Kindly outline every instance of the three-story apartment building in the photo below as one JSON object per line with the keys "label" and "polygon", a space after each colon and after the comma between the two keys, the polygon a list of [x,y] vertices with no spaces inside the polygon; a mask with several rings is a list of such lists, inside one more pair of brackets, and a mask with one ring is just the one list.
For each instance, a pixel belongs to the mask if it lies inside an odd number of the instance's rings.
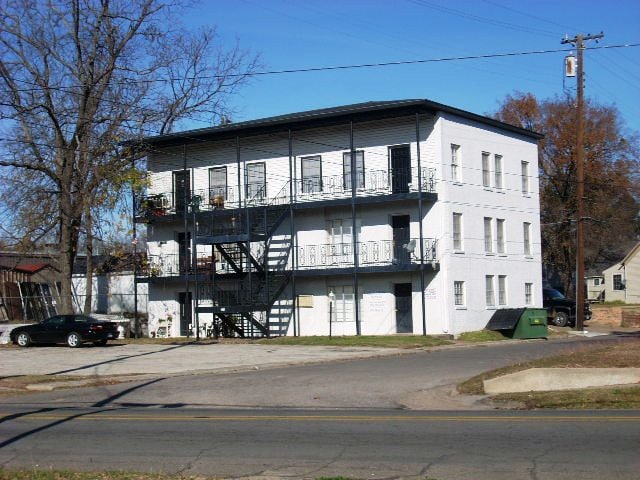
{"label": "three-story apartment building", "polygon": [[542,296],[537,149],[539,134],[428,100],[401,100],[348,105],[147,138],[149,187],[143,198],[137,200],[137,221],[147,223],[148,266],[137,280],[148,282],[150,331],[173,336],[201,333],[240,336],[384,334],[396,333],[454,334],[483,328],[496,308],[541,306]]}

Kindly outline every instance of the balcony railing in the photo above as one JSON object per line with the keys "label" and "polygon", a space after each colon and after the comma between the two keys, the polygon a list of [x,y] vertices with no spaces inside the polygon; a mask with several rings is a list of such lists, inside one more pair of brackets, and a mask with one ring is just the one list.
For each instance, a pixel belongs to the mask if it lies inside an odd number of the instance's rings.
{"label": "balcony railing", "polygon": [[429,193],[435,192],[435,170],[423,167],[421,173],[422,188],[419,189],[418,168],[411,169],[367,170],[363,172],[357,172],[355,182],[351,181],[351,175],[317,176],[303,179],[299,179],[294,182],[295,202],[301,202],[316,201],[320,200],[349,197],[352,195],[352,184],[354,182],[357,196],[396,194],[422,191]]}
{"label": "balcony railing", "polygon": [[158,255],[149,255],[147,265],[139,271],[139,275],[145,277],[168,277],[197,274],[211,274],[214,267],[217,274],[228,273],[233,271],[230,266],[226,262],[215,259],[212,255],[202,254],[198,255],[195,269],[193,266],[194,260],[189,256],[188,258],[177,254],[160,254]]}
{"label": "balcony railing", "polygon": [[[192,190],[186,200],[186,208],[187,212],[237,208],[246,206],[277,205],[344,198],[350,197],[352,188],[351,175],[319,176],[284,182],[278,192],[270,191],[269,184],[256,183],[243,185],[243,195],[238,195],[238,186],[216,187]],[[355,184],[357,197],[407,193],[420,191],[428,193],[435,192],[435,170],[422,167],[421,172],[422,189],[418,187],[418,168],[407,169],[369,170],[357,173]],[[183,213],[185,209],[185,199],[183,193],[168,191],[136,197],[136,216],[145,218],[158,217]],[[291,200],[291,192],[295,196]]]}
{"label": "balcony railing", "polygon": [[[419,239],[412,239],[406,244],[399,244],[391,240],[370,241],[357,243],[359,266],[407,265],[420,263],[420,254]],[[297,261],[299,269],[336,268],[348,268],[354,266],[353,243],[337,243],[333,244],[305,245],[297,248]],[[437,262],[437,240],[426,237],[423,241],[424,249],[424,263]]]}

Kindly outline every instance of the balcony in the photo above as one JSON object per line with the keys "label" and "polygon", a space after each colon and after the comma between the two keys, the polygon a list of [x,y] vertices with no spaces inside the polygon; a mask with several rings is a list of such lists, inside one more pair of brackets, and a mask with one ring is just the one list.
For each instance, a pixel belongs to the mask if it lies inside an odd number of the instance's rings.
{"label": "balcony", "polygon": [[[314,202],[332,202],[347,201],[352,197],[351,188],[351,175],[319,176],[295,180],[277,184],[248,184],[243,187],[244,195],[238,195],[238,186],[232,186],[192,190],[187,199],[187,212],[222,212],[240,208],[273,205],[299,204],[308,206]],[[356,180],[356,198],[361,199],[392,195],[409,198],[420,192],[424,194],[433,194],[436,190],[435,169],[421,168],[421,189],[418,180],[418,168],[407,170],[394,169],[384,170],[369,170],[358,172]],[[170,191],[144,195],[136,199],[136,217],[138,221],[156,220],[175,215],[182,215],[185,209],[184,193]]]}
{"label": "balcony", "polygon": [[208,275],[212,274],[215,267],[215,274],[225,274],[234,272],[230,265],[226,262],[220,260],[210,254],[199,254],[197,258],[196,267],[193,269],[193,259],[189,256],[188,258],[178,254],[167,254],[149,255],[147,264],[137,272],[140,277],[158,278],[179,277],[186,275]]}
{"label": "balcony", "polygon": [[[419,239],[411,239],[409,243],[402,245],[396,243],[392,240],[384,240],[361,242],[357,242],[359,268],[376,267],[384,267],[382,271],[393,270],[409,270],[416,269],[420,263],[420,256]],[[353,269],[354,264],[353,243],[337,243],[299,246],[297,252],[298,271],[313,270]],[[437,240],[426,237],[423,241],[424,251],[424,263],[433,264],[437,263]]]}
{"label": "balcony", "polygon": [[[424,193],[435,193],[435,170],[427,168],[421,168],[421,174],[422,188],[419,189],[418,168],[409,169],[367,170],[363,172],[358,172],[355,183],[357,197],[363,197],[384,195],[416,193],[420,191]],[[321,176],[294,180],[294,203],[301,203],[348,198],[352,197],[352,186],[351,175]]]}

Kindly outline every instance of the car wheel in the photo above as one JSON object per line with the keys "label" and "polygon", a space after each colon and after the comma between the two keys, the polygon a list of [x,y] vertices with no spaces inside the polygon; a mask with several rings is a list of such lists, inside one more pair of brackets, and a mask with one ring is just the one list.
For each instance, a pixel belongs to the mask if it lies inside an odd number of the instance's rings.
{"label": "car wheel", "polygon": [[80,346],[81,342],[81,338],[79,334],[75,332],[72,332],[68,334],[67,339],[67,345],[72,348],[76,348]]}
{"label": "car wheel", "polygon": [[31,345],[31,339],[28,333],[26,332],[19,332],[16,336],[16,343],[21,347],[27,347]]}
{"label": "car wheel", "polygon": [[564,312],[556,312],[553,318],[553,322],[552,323],[556,326],[560,327],[564,327],[568,325],[569,320],[568,315]]}
{"label": "car wheel", "polygon": [[107,339],[100,339],[102,340],[95,341],[92,343],[96,346],[105,346],[107,343]]}

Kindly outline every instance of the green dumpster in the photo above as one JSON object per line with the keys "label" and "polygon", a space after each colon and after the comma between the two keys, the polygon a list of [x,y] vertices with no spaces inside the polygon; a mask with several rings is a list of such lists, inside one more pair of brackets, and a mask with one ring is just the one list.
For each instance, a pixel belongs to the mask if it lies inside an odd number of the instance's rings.
{"label": "green dumpster", "polygon": [[515,308],[511,309],[502,309],[496,310],[487,325],[486,329],[495,331],[499,331],[504,335],[510,338],[519,339],[547,338],[548,334],[547,323],[547,313],[545,309],[537,308]]}

